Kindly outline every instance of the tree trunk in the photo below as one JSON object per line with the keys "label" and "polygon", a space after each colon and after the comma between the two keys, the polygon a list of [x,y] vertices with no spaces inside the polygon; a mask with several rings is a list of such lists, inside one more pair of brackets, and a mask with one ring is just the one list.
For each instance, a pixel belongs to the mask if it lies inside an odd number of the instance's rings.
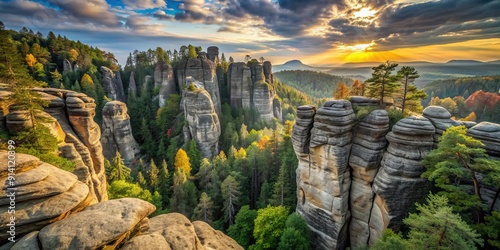
{"label": "tree trunk", "polygon": [[402,114],[404,115],[405,104],[406,100],[407,91],[408,77],[409,76],[406,76],[405,81],[403,97],[402,104]]}

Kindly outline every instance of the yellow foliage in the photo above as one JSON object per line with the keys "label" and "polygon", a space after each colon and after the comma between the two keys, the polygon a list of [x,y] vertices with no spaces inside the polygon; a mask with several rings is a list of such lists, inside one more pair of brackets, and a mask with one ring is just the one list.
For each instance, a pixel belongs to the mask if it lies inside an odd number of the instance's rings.
{"label": "yellow foliage", "polygon": [[176,154],[174,164],[175,170],[180,172],[187,176],[190,176],[191,172],[191,167],[190,160],[186,152],[181,148],[180,148]]}
{"label": "yellow foliage", "polygon": [[476,120],[476,116],[475,112],[471,112],[468,116],[462,119],[464,121],[471,121],[475,122]]}
{"label": "yellow foliage", "polygon": [[26,61],[29,67],[32,68],[37,62],[36,58],[31,54],[27,54],[25,58]]}
{"label": "yellow foliage", "polygon": [[236,159],[245,159],[247,157],[247,153],[245,149],[241,147],[236,153],[235,156]]}
{"label": "yellow foliage", "polygon": [[349,95],[349,90],[345,84],[346,83],[339,83],[337,88],[336,89],[334,93],[334,98],[337,99],[346,99]]}
{"label": "yellow foliage", "polygon": [[77,58],[79,54],[77,50],[73,49],[72,48],[69,52],[70,57],[69,58],[70,61],[75,61]]}
{"label": "yellow foliage", "polygon": [[265,135],[264,135],[258,143],[258,146],[260,150],[263,150],[265,146],[270,139],[269,136]]}

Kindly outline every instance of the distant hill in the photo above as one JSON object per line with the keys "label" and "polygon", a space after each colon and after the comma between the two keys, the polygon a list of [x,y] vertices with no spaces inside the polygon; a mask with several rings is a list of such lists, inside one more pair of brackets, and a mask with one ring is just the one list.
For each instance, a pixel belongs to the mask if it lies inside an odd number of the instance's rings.
{"label": "distant hill", "polygon": [[353,80],[350,78],[340,76],[336,76],[320,72],[315,71],[303,70],[286,70],[280,72],[274,73],[274,77],[275,77],[279,80],[285,84],[290,86],[311,96],[317,98],[328,98],[332,97],[333,90],[337,87],[338,83],[342,82],[348,85],[348,86],[352,84]]}
{"label": "distant hill", "polygon": [[285,70],[310,70],[314,71],[319,70],[318,68],[304,64],[299,60],[290,60],[292,61],[287,61],[287,62],[281,65],[273,65],[273,72],[277,72]]}

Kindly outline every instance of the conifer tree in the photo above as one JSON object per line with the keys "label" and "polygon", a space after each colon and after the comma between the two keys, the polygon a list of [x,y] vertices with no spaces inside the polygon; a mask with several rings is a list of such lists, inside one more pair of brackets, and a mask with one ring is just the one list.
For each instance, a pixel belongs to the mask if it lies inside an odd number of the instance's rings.
{"label": "conifer tree", "polygon": [[349,90],[345,84],[346,83],[340,82],[342,83],[339,83],[336,89],[335,89],[333,97],[336,99],[346,99],[349,95]]}
{"label": "conifer tree", "polygon": [[[404,115],[405,108],[408,100],[414,102],[423,99],[427,97],[426,93],[422,90],[418,90],[413,84],[416,78],[419,78],[418,72],[413,67],[403,66],[397,73],[401,78],[401,82],[403,86],[402,108],[402,112]],[[418,105],[422,106],[417,102],[417,107]],[[412,111],[418,111],[413,109]]]}
{"label": "conifer tree", "polygon": [[158,176],[159,170],[153,159],[151,159],[148,173],[149,185],[151,192],[154,192],[158,187]]}
{"label": "conifer tree", "polygon": [[399,85],[398,82],[400,80],[400,76],[396,75],[392,75],[392,73],[399,64],[387,62],[373,68],[372,78],[365,81],[369,84],[365,87],[366,94],[371,97],[379,98],[379,105],[384,107],[384,98],[389,97],[398,90]]}
{"label": "conifer tree", "polygon": [[225,221],[227,221],[229,225],[232,225],[234,221],[234,218],[236,211],[235,205],[238,204],[238,198],[240,195],[240,186],[239,184],[233,176],[230,175],[222,182],[221,186],[222,194],[224,201],[224,205],[223,209],[225,213]]}
{"label": "conifer tree", "polygon": [[193,139],[192,139],[189,144],[189,148],[187,154],[188,158],[189,157],[193,173],[197,173],[199,171],[201,158],[201,153],[199,149],[198,148],[196,141]]}
{"label": "conifer tree", "polygon": [[130,170],[129,168],[125,166],[123,159],[121,158],[121,154],[117,151],[116,150],[116,154],[112,161],[111,165],[111,169],[108,180],[111,183],[117,180],[130,181],[131,181]]}
{"label": "conifer tree", "polygon": [[213,203],[213,202],[209,196],[204,192],[203,192],[200,197],[199,202],[194,211],[193,218],[195,220],[203,220],[204,222],[211,223],[213,219],[212,215]]}
{"label": "conifer tree", "polygon": [[167,164],[165,160],[163,160],[159,172],[158,183],[158,187],[157,189],[162,197],[163,197],[163,207],[167,207],[167,198],[170,197],[170,192],[171,182],[170,175],[168,169]]}
{"label": "conifer tree", "polygon": [[176,154],[175,159],[174,166],[176,171],[178,171],[186,177],[190,177],[191,173],[191,165],[190,160],[186,152],[181,148],[180,147]]}

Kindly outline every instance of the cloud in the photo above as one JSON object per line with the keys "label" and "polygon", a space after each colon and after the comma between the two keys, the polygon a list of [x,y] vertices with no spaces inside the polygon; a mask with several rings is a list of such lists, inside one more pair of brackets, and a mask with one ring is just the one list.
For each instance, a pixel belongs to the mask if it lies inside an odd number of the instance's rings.
{"label": "cloud", "polygon": [[172,15],[166,14],[165,11],[161,10],[158,10],[154,12],[152,16],[160,20],[173,20],[174,18],[174,16]]}
{"label": "cloud", "polygon": [[239,30],[233,27],[222,26],[216,31],[218,32],[222,32],[237,33],[241,33],[241,30]]}
{"label": "cloud", "polygon": [[125,4],[127,8],[133,9],[136,10],[150,9],[157,8],[163,8],[167,6],[165,0],[122,0],[123,4]]}
{"label": "cloud", "polygon": [[114,13],[110,11],[110,7],[105,0],[48,0],[47,2],[53,6],[59,8],[62,13],[68,16],[87,21],[87,22],[100,25],[109,26],[111,27],[120,25],[118,16]]}

